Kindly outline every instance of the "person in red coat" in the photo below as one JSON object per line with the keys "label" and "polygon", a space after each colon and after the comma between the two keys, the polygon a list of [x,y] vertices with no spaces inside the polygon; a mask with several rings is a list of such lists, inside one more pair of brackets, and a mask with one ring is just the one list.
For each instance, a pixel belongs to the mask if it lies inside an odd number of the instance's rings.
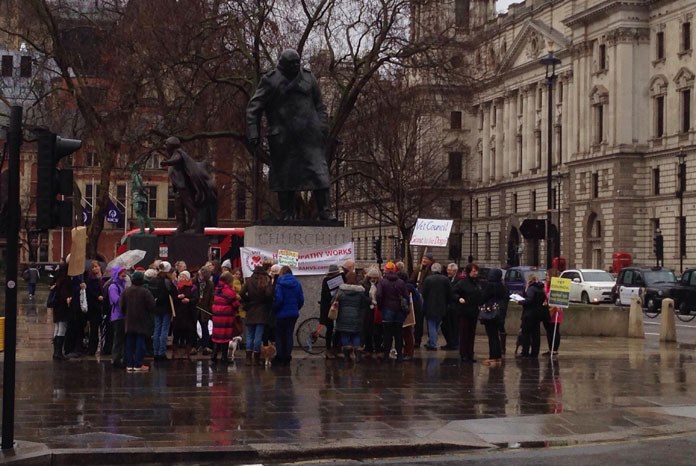
{"label": "person in red coat", "polygon": [[237,314],[240,304],[239,298],[233,287],[233,275],[229,272],[224,272],[221,276],[218,285],[215,290],[213,301],[212,314],[213,328],[212,341],[214,345],[214,350],[210,360],[216,363],[218,353],[222,351],[222,363],[228,363],[227,346],[234,336],[241,335],[241,324],[238,318]]}

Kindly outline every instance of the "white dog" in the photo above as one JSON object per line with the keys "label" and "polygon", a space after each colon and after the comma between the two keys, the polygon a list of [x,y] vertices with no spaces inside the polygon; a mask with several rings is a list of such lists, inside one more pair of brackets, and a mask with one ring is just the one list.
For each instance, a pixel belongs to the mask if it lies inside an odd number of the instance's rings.
{"label": "white dog", "polygon": [[228,357],[231,362],[234,362],[236,352],[242,340],[242,336],[236,336],[229,342],[228,349]]}

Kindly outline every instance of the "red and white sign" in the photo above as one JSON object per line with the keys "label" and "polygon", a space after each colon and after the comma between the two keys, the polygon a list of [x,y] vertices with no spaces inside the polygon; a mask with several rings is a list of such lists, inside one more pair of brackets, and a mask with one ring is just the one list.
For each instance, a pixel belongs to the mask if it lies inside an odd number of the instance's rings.
{"label": "red and white sign", "polygon": [[[294,275],[323,275],[327,273],[330,265],[340,265],[347,260],[354,260],[354,243],[350,242],[339,246],[309,251],[298,252],[298,263],[297,267],[291,267]],[[248,277],[252,274],[254,267],[262,265],[263,261],[268,259],[278,262],[278,250],[273,251],[258,248],[240,247],[241,256],[242,270],[244,277]]]}

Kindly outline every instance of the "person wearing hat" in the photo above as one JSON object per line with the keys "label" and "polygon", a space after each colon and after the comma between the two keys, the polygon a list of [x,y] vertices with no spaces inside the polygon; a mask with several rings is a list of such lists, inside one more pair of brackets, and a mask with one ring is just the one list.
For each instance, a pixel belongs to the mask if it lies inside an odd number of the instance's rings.
{"label": "person wearing hat", "polygon": [[230,259],[226,259],[222,262],[221,267],[221,272],[225,272],[227,271],[231,272],[232,268],[232,265]]}
{"label": "person wearing hat", "polygon": [[322,280],[320,300],[320,324],[326,328],[326,340],[327,350],[325,355],[327,359],[334,359],[337,353],[339,344],[339,335],[334,333],[334,321],[328,318],[328,314],[333,299],[340,286],[344,283],[344,277],[339,267],[335,264],[331,264],[326,275]]}
{"label": "person wearing hat", "polygon": [[143,364],[146,347],[146,336],[150,329],[151,317],[155,309],[155,300],[149,290],[143,286],[145,281],[143,272],[135,271],[131,278],[131,286],[124,290],[119,299],[120,308],[125,322],[125,363],[128,372],[149,372],[149,366]]}
{"label": "person wearing hat", "polygon": [[365,278],[362,283],[366,295],[369,301],[367,313],[365,313],[364,330],[365,339],[364,344],[364,352],[365,356],[381,357],[383,344],[383,335],[381,322],[375,323],[375,313],[378,312],[376,292],[377,294],[377,285],[381,278],[380,270],[377,266],[373,266],[367,269]]}
{"label": "person wearing hat", "polygon": [[438,349],[438,327],[443,318],[446,314],[451,301],[451,297],[452,291],[449,279],[445,275],[441,275],[442,267],[440,263],[433,263],[431,267],[432,273],[424,280],[423,287],[423,298],[426,318],[428,325],[428,342],[426,345],[426,350],[433,351]]}
{"label": "person wearing hat", "polygon": [[407,314],[403,309],[402,304],[402,300],[409,300],[409,291],[404,281],[397,276],[397,265],[393,262],[389,261],[385,266],[385,276],[378,282],[377,289],[377,304],[382,313],[383,320],[384,344],[383,348],[384,354],[384,359],[388,360],[390,351],[392,346],[393,341],[397,354],[397,361],[403,361],[403,348],[402,327]]}
{"label": "person wearing hat", "polygon": [[241,290],[241,299],[246,311],[245,327],[246,329],[246,365],[249,366],[253,363],[257,365],[261,365],[260,354],[265,328],[269,321],[269,317],[273,300],[273,286],[270,277],[262,266],[256,266],[253,271],[252,275],[246,280]]}

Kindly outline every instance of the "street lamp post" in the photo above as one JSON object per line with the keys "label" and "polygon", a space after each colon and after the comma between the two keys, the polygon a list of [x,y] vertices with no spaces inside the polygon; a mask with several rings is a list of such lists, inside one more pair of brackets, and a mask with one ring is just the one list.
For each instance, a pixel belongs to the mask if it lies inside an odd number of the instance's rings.
{"label": "street lamp post", "polygon": [[685,220],[683,216],[683,198],[686,187],[686,164],[685,159],[686,155],[682,148],[676,155],[678,159],[677,182],[676,196],[679,200],[678,234],[679,233],[678,243],[679,267],[680,274],[683,273],[683,258],[685,254],[686,236],[686,229]]}
{"label": "street lamp post", "polygon": [[552,219],[552,206],[553,202],[552,191],[552,171],[553,159],[552,155],[553,139],[553,89],[556,78],[556,66],[560,64],[561,60],[555,56],[551,47],[549,53],[540,60],[540,64],[544,65],[546,69],[546,78],[548,103],[547,126],[547,205],[546,228],[546,265],[547,269],[551,269],[553,260],[553,251],[551,247]]}

